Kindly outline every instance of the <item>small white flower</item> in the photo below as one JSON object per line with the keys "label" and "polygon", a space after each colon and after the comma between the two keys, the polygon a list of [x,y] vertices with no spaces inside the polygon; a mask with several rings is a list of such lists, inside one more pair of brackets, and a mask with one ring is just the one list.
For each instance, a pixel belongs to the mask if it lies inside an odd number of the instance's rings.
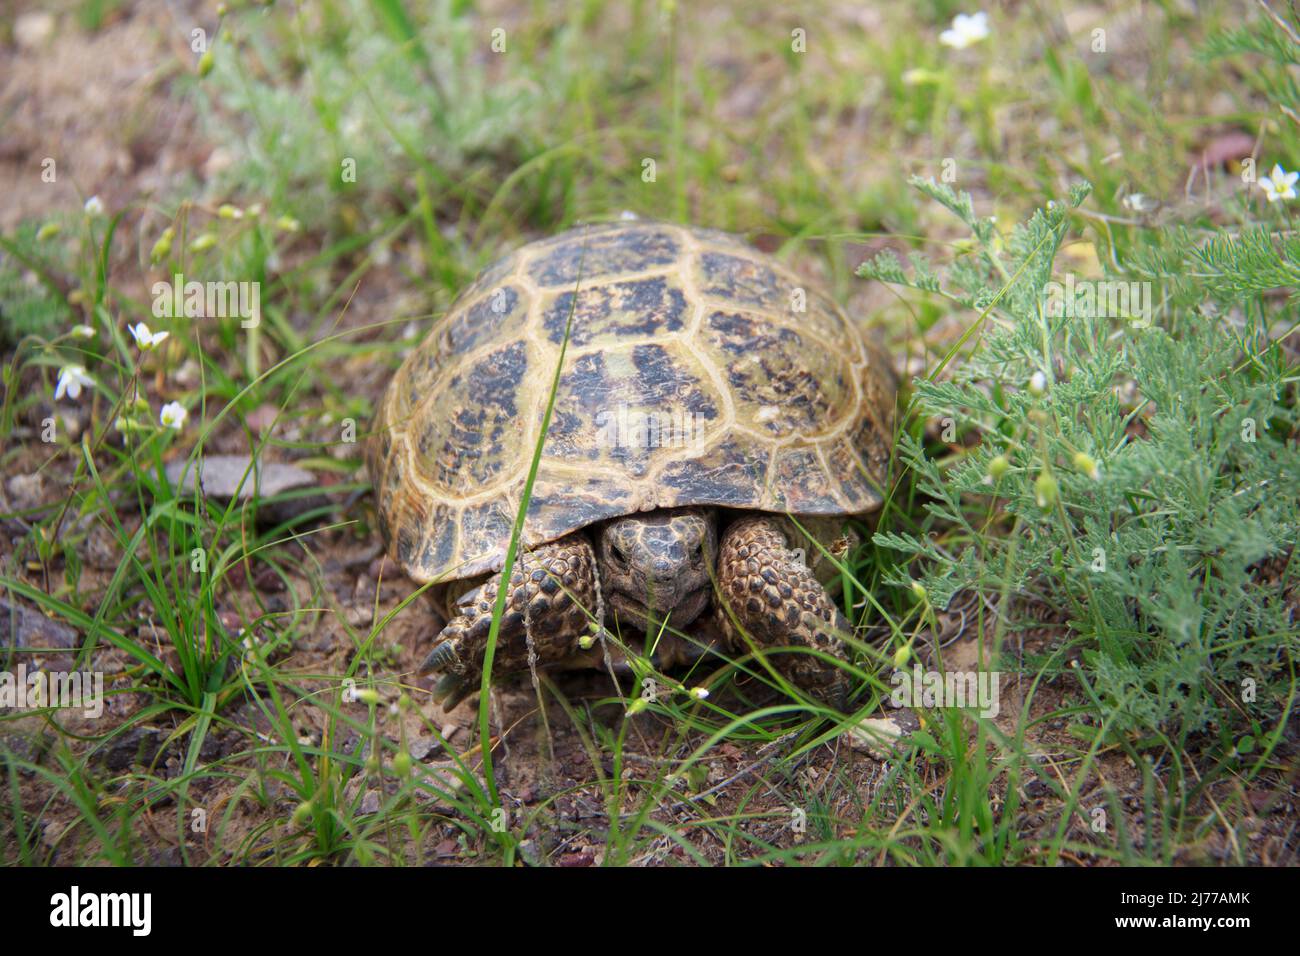
{"label": "small white flower", "polygon": [[1046,389],[1046,378],[1043,372],[1035,371],[1029,380],[1028,389],[1031,394],[1037,397],[1042,395]]}
{"label": "small white flower", "polygon": [[987,37],[989,33],[986,13],[982,11],[972,15],[958,14],[954,19],[951,28],[942,32],[940,36],[940,42],[955,49],[963,49]]}
{"label": "small white flower", "polygon": [[71,332],[75,336],[88,339],[95,337],[95,330],[91,326],[84,324],[79,324],[74,326]]}
{"label": "small white flower", "polygon": [[1300,171],[1285,172],[1280,165],[1275,164],[1268,177],[1263,178],[1259,184],[1264,190],[1270,203],[1280,200],[1288,200],[1297,198],[1297,192],[1295,186],[1300,176]]}
{"label": "small white flower", "polygon": [[188,416],[187,410],[178,402],[173,401],[166,404],[162,407],[160,415],[160,422],[163,426],[178,430],[182,428]]}
{"label": "small white flower", "polygon": [[709,691],[706,687],[700,686],[696,686],[690,690],[690,695],[698,700],[703,700],[709,697]]}
{"label": "small white flower", "polygon": [[1122,202],[1125,207],[1134,212],[1142,212],[1152,207],[1147,197],[1141,193],[1133,193],[1124,197]]}
{"label": "small white flower", "polygon": [[60,372],[54,397],[56,401],[62,399],[65,394],[74,401],[79,399],[83,387],[88,388],[93,387],[94,381],[87,375],[83,366],[74,364],[63,367]]}
{"label": "small white flower", "polygon": [[99,197],[95,195],[86,200],[83,207],[84,211],[88,216],[97,217],[104,214],[104,206]]}
{"label": "small white flower", "polygon": [[165,331],[152,333],[146,323],[142,322],[134,326],[129,327],[132,334],[136,341],[139,348],[143,351],[148,351],[160,344],[170,335]]}

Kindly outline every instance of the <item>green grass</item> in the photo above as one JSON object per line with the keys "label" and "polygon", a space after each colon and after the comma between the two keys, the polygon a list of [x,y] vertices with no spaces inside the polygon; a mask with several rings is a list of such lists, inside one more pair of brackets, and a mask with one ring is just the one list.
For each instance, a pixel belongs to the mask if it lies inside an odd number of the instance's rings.
{"label": "green grass", "polygon": [[[1090,12],[1070,22],[1032,11],[991,10],[992,37],[962,52],[938,44],[953,4],[793,14],[778,6],[737,7],[724,27],[688,5],[515,4],[485,13],[473,5],[325,0],[304,11],[234,2],[212,38],[213,71],[185,63],[164,95],[195,103],[205,134],[232,162],[201,194],[189,183],[102,215],[57,209],[0,240],[6,472],[38,473],[59,491],[3,516],[24,533],[0,570],[0,589],[84,634],[76,667],[110,657],[113,718],[88,727],[54,709],[0,714],[0,858],[16,863],[139,863],[171,849],[187,864],[423,863],[450,839],[463,862],[554,864],[573,846],[598,844],[604,863],[844,864],[1252,863],[1247,791],[1283,791],[1294,760],[1295,615],[1251,575],[1260,560],[1281,558],[1282,578],[1294,584],[1296,361],[1275,339],[1295,318],[1293,204],[1269,205],[1230,168],[1186,195],[1187,162],[1222,129],[1260,131],[1260,170],[1300,163],[1293,44],[1264,14],[1158,7],[1135,27]],[[758,654],[665,675],[635,658],[636,680],[595,700],[570,699],[562,677],[542,675],[528,719],[503,728],[484,694],[475,737],[448,740],[412,675],[398,668],[400,624],[427,615],[420,593],[388,563],[369,593],[340,595],[339,559],[378,539],[360,452],[379,392],[415,335],[423,335],[486,262],[523,241],[625,211],[738,231],[818,278],[920,369],[900,398],[896,471],[876,533],[843,566],[844,610],[857,625],[854,712],[839,716],[806,701]],[[889,667],[921,649],[956,591],[985,599],[971,625],[983,654],[1025,689],[1010,722],[933,710],[907,746],[864,779],[844,760],[850,728],[890,696]],[[224,505],[172,491],[162,467],[232,447],[290,458],[327,482],[332,504],[275,524],[257,519],[274,501]],[[1112,319],[1050,323],[1038,303],[1043,281],[1063,273],[1151,281],[1162,290],[1153,328],[1139,333]],[[261,282],[263,320],[155,318],[149,284],[175,275]],[[572,743],[586,777],[574,783],[545,779],[530,804],[498,777],[508,747],[534,744],[543,777],[564,762],[550,748]],[[1040,596],[1069,611],[1051,644],[1018,659],[1013,602]],[[139,727],[162,727],[159,757],[113,771],[103,758]],[[95,381],[78,403],[52,401],[59,369],[76,361]],[[1141,406],[1114,396],[1125,385],[1157,406],[1144,434],[1132,434]],[[143,354],[126,327],[143,321],[171,338]],[[84,29],[111,29],[112,4],[80,4]],[[38,435],[54,408],[77,418],[45,444]],[[179,433],[158,424],[168,400],[190,412]],[[325,633],[349,651],[327,658],[302,650]],[[433,741],[436,758],[406,758],[415,734]],[[1109,573],[1082,573],[1097,546],[1107,551]],[[1239,418],[1255,418],[1259,440],[1243,451]],[[1153,214],[1124,203],[1136,192],[1162,202]],[[1009,466],[992,486],[983,480],[998,453]],[[1091,50],[1093,27],[1108,29],[1109,52]],[[1026,390],[1035,370],[1046,377],[1046,399]],[[111,567],[91,566],[96,546],[116,556]],[[807,29],[807,53],[790,48],[793,29]],[[1100,462],[1100,480],[1087,476],[1077,453]],[[1245,678],[1258,686],[1249,706],[1235,692]]]}

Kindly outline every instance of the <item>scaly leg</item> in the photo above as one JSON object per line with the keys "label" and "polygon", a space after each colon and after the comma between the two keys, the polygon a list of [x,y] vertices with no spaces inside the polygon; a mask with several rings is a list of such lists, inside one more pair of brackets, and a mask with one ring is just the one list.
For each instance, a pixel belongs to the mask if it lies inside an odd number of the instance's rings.
{"label": "scaly leg", "polygon": [[[518,556],[513,568],[501,621],[493,666],[496,675],[553,663],[577,651],[579,639],[589,631],[587,611],[597,607],[596,557],[588,540],[583,535],[573,535]],[[434,689],[434,699],[443,702],[447,711],[479,688],[486,646],[501,580],[499,573],[457,600],[456,613],[445,625],[421,669],[425,671],[441,671],[444,675]]]}
{"label": "scaly leg", "polygon": [[[779,522],[769,517],[756,516],[739,519],[727,528],[721,540],[718,567],[719,598],[715,617],[733,649],[749,648],[746,634],[759,649],[799,646],[817,650],[844,661],[848,659],[838,635],[851,633],[851,627],[830,596],[796,553],[790,550]],[[846,671],[811,653],[794,652],[769,655],[769,661],[786,678],[818,700],[842,710],[846,703],[849,683]]]}

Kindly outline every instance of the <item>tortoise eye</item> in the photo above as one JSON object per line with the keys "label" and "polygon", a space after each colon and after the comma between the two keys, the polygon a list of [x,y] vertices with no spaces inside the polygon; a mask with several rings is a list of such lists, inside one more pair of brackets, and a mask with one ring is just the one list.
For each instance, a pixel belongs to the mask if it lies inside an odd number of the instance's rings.
{"label": "tortoise eye", "polygon": [[626,553],[618,544],[611,544],[611,551],[615,558],[621,563],[626,564],[628,560]]}
{"label": "tortoise eye", "polygon": [[702,541],[695,548],[692,555],[693,560],[697,561],[703,559],[704,546]]}

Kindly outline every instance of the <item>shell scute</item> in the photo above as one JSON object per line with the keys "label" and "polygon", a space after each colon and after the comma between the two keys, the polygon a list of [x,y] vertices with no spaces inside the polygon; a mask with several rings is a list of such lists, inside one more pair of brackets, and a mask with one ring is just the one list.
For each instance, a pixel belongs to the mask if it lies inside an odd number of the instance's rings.
{"label": "shell scute", "polygon": [[753,430],[780,438],[796,434],[812,437],[847,415],[856,399],[847,358],[808,342],[794,327],[774,326],[760,314],[718,310],[708,314],[702,336],[718,356],[735,400],[737,419]]}
{"label": "shell scute", "polygon": [[628,483],[605,479],[575,484],[558,478],[538,483],[530,500],[525,525],[526,537],[529,542],[543,542],[559,537],[574,529],[570,526],[575,520],[579,528],[605,519],[641,510],[642,502],[635,487]]}
{"label": "shell scute", "polygon": [[776,506],[796,514],[833,513],[843,505],[835,496],[836,485],[827,480],[825,466],[819,461],[815,450],[809,446],[792,446],[778,452],[773,463],[773,495]]}
{"label": "shell scute", "polygon": [[449,355],[468,352],[490,341],[498,341],[521,332],[529,314],[529,299],[520,286],[507,283],[495,286],[451,313],[447,326],[447,339],[441,350]]}
{"label": "shell scute", "polygon": [[[594,463],[633,478],[645,477],[667,449],[706,440],[711,426],[721,418],[721,400],[701,370],[697,369],[683,350],[670,344],[641,343],[628,350],[586,353],[574,359],[568,372],[561,377],[555,405],[543,457],[558,461]],[[545,409],[538,409],[539,425]]]}
{"label": "shell scute", "polygon": [[747,306],[772,312],[788,311],[792,308],[795,284],[784,279],[771,267],[743,257],[712,251],[703,251],[699,257],[698,272],[701,292],[706,296],[738,306]]}
{"label": "shell scute", "polygon": [[611,226],[580,228],[541,245],[529,266],[528,273],[536,285],[545,288],[572,286],[581,279],[586,285],[607,276],[643,272],[659,267],[666,268],[676,263],[681,253],[680,241],[669,231],[652,225]]}
{"label": "shell scute", "polygon": [[494,541],[502,538],[509,539],[515,515],[513,511],[508,511],[504,501],[492,499],[473,505],[466,505],[460,515],[460,522],[466,539],[472,541]]}
{"label": "shell scute", "polygon": [[679,283],[669,276],[652,276],[584,288],[578,292],[566,291],[555,296],[543,314],[543,326],[550,341],[558,346],[563,340],[567,326],[569,330],[569,344],[576,348],[615,342],[624,338],[644,338],[658,334],[679,332],[684,328],[689,312],[686,296]]}
{"label": "shell scute", "polygon": [[842,311],[823,293],[815,289],[810,289],[805,302],[805,311],[797,316],[799,326],[806,329],[833,348],[855,353],[861,352],[861,335],[851,328]]}
{"label": "shell scute", "polygon": [[673,499],[682,501],[693,500],[698,502],[737,507],[751,506],[764,497],[766,458],[754,458],[753,449],[733,438],[725,438],[692,457],[670,462],[660,473],[659,478],[666,490],[675,492]]}
{"label": "shell scute", "polygon": [[479,355],[470,367],[456,373],[436,396],[424,415],[409,425],[417,437],[418,460],[427,463],[430,478],[440,490],[454,496],[468,493],[495,482],[504,471],[517,467],[521,458],[516,425],[520,415],[519,387],[529,365],[527,345],[517,340],[485,355]]}
{"label": "shell scute", "polygon": [[425,523],[426,534],[423,539],[423,549],[420,554],[419,566],[446,569],[452,569],[455,560],[458,529],[455,512],[448,504],[439,503],[433,509]]}

